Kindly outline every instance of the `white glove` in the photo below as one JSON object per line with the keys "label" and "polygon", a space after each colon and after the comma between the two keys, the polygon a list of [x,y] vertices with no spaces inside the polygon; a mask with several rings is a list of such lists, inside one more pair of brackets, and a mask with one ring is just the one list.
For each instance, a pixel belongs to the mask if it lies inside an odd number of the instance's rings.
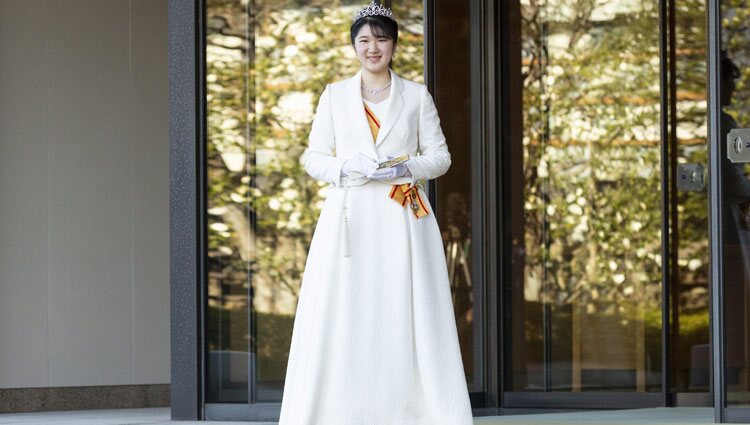
{"label": "white glove", "polygon": [[[406,163],[400,163],[400,164],[390,167],[378,170],[376,170],[366,175],[368,178],[376,180],[389,180],[404,176],[411,176],[411,172],[405,164]],[[378,162],[389,160],[393,158],[392,156],[386,156],[385,160],[379,160]]]}
{"label": "white glove", "polygon": [[359,152],[358,154],[347,160],[343,165],[341,171],[341,175],[347,176],[353,172],[359,173],[365,176],[373,172],[377,169],[377,162],[369,157]]}

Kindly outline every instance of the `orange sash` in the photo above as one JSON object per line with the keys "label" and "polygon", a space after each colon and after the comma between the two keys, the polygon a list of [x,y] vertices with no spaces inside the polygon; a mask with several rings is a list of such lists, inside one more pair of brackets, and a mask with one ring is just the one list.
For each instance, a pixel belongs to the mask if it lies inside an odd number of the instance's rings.
{"label": "orange sash", "polygon": [[379,133],[380,125],[379,121],[373,112],[365,102],[364,107],[367,118],[368,123],[373,137],[373,141],[375,142]]}
{"label": "orange sash", "polygon": [[[390,198],[397,202],[401,205],[411,209],[417,219],[429,214],[419,193],[417,186],[412,186],[408,183],[404,184],[394,184],[389,194]],[[368,105],[363,102],[366,116],[373,138],[374,143],[377,139],[380,127],[380,122]]]}

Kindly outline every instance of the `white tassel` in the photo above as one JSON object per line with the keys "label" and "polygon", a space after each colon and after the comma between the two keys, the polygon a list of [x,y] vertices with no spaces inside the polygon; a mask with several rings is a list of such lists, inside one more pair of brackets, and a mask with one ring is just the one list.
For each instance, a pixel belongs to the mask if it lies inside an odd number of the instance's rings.
{"label": "white tassel", "polygon": [[342,230],[341,228],[342,236],[342,257],[349,257],[350,255],[349,233],[348,224],[346,204],[346,196],[348,191],[348,187],[345,187],[344,192],[342,222]]}
{"label": "white tassel", "polygon": [[[348,222],[346,216],[344,215],[343,220],[342,237],[342,257],[350,257],[350,250],[348,232]],[[344,208],[344,214],[346,213]]]}

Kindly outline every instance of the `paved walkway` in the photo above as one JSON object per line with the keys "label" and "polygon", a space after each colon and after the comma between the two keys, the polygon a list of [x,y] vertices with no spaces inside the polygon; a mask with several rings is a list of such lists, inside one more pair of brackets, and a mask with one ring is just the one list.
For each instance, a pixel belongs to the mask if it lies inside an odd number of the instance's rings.
{"label": "paved walkway", "polygon": [[714,413],[713,408],[651,408],[647,409],[596,411],[569,413],[536,414],[507,416],[481,417],[475,418],[475,425],[493,425],[497,424],[510,425],[550,424],[590,424],[613,425],[654,425],[658,424],[665,425],[709,424],[714,423],[713,417]]}
{"label": "paved walkway", "polygon": [[[517,415],[507,416],[479,417],[475,418],[475,425],[581,424],[622,425],[672,425],[705,424],[713,423],[713,408],[654,408],[650,409],[565,413]],[[177,425],[190,424],[225,425],[278,425],[274,422],[197,422],[169,421],[170,415],[168,407],[154,409],[133,409],[111,410],[55,412],[0,414],[0,425],[30,425],[34,424],[45,425],[55,424],[68,425]]]}

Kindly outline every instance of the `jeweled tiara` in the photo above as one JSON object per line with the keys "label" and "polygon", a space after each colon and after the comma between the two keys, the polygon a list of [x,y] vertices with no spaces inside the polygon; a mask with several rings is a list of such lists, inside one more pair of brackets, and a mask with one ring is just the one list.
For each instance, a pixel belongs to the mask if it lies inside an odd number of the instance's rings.
{"label": "jeweled tiara", "polygon": [[391,9],[378,4],[373,0],[369,5],[356,12],[352,20],[353,23],[362,18],[369,16],[383,16],[389,18],[395,22],[396,20]]}

